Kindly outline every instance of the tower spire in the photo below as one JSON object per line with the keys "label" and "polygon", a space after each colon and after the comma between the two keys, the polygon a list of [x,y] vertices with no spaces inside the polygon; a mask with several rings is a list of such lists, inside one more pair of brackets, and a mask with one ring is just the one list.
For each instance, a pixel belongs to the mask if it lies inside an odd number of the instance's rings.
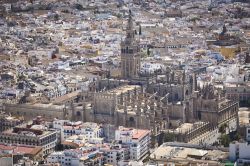
{"label": "tower spire", "polygon": [[129,16],[127,25],[126,34],[126,39],[127,43],[131,43],[134,39],[135,31],[134,33],[133,25],[132,12],[133,11],[129,10]]}
{"label": "tower spire", "polygon": [[129,17],[127,27],[127,31],[129,31],[133,30],[133,25],[132,12],[133,11],[129,10]]}

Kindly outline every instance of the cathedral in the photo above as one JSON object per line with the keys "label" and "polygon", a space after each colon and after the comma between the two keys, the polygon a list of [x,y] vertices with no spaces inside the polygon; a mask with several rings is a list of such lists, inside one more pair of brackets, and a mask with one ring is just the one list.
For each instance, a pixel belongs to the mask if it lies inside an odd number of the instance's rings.
{"label": "cathedral", "polygon": [[[31,106],[28,99],[21,104],[6,104],[4,107],[5,111],[15,115],[24,115],[29,118],[33,118],[41,114],[46,120],[50,120],[54,118],[64,119],[87,121],[95,122],[105,124],[112,124],[115,126],[121,126],[138,128],[143,129],[150,129],[153,135],[158,135],[168,129],[175,129],[183,124],[188,123],[204,122],[206,128],[217,127],[228,122],[232,119],[237,119],[238,102],[226,99],[221,92],[217,91],[212,85],[208,85],[199,89],[197,86],[196,73],[188,72],[180,68],[174,68],[168,67],[165,73],[161,73],[160,77],[140,77],[141,55],[139,43],[136,39],[133,27],[132,15],[130,11],[126,33],[126,38],[121,43],[121,73],[122,79],[104,79],[96,80],[89,88],[89,92],[74,92],[61,97],[55,102],[45,106],[40,104]],[[196,135],[200,135],[205,129],[199,130],[193,129]],[[193,138],[194,134],[189,129],[189,139]],[[146,84],[141,84],[142,81]]]}

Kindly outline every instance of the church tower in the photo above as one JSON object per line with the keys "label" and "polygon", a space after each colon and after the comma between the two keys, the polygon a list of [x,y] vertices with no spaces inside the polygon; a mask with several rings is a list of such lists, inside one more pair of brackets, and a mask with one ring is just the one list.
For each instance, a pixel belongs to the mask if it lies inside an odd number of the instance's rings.
{"label": "church tower", "polygon": [[129,16],[127,28],[126,32],[126,36],[125,40],[121,42],[121,72],[122,78],[127,79],[135,78],[139,76],[140,69],[141,65],[141,58],[139,42],[135,39],[135,31],[133,28],[133,23],[131,11],[129,11]]}

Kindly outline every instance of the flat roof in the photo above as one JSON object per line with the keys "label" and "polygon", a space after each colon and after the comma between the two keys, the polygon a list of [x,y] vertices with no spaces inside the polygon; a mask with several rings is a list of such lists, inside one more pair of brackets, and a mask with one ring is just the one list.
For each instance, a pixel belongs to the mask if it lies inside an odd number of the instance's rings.
{"label": "flat roof", "polygon": [[238,114],[239,120],[239,124],[242,125],[248,125],[250,120],[250,110],[248,109],[244,110],[239,110]]}
{"label": "flat roof", "polygon": [[204,157],[205,156],[210,156],[215,158],[217,157],[221,157],[225,156],[225,152],[223,152],[219,150],[205,150],[194,148],[179,147],[169,146],[161,146],[155,150],[150,156],[151,158],[162,159],[189,159],[193,157],[191,156],[196,156],[200,158]]}
{"label": "flat roof", "polygon": [[140,86],[138,85],[125,85],[120,87],[107,91],[109,92],[107,93],[113,94],[111,93],[116,93],[114,94],[119,95],[123,93],[127,93],[126,92],[134,90],[136,88],[140,88]]}
{"label": "flat roof", "polygon": [[183,124],[175,130],[177,131],[178,132],[184,133],[193,128],[194,124],[190,123],[185,123]]}
{"label": "flat roof", "polygon": [[77,96],[80,92],[78,89],[77,91],[75,91],[71,93],[69,93],[65,95],[55,98],[54,102],[52,103],[55,104],[62,103],[68,100]]}

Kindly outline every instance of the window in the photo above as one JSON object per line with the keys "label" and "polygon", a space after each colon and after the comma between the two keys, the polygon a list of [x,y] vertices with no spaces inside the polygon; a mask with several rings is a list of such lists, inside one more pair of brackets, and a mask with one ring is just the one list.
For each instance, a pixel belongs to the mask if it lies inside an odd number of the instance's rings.
{"label": "window", "polygon": [[248,134],[250,134],[250,129],[248,129]]}

